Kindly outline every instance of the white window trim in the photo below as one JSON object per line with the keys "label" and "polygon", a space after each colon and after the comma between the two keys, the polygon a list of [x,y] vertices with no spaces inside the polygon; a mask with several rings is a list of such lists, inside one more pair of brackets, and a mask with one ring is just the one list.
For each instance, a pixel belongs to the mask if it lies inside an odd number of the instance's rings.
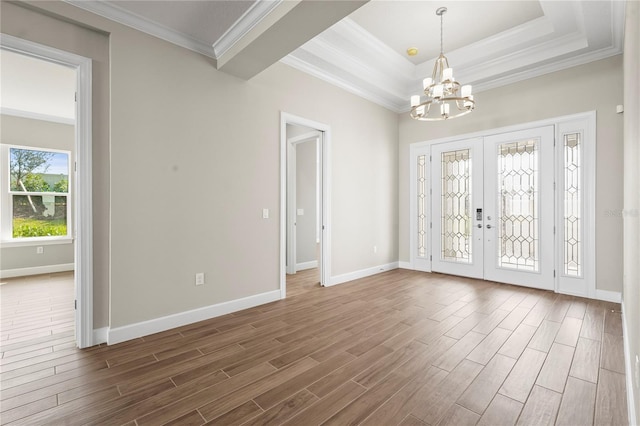
{"label": "white window trim", "polygon": [[[0,144],[0,158],[6,167],[2,174],[2,179],[0,179],[0,185],[2,205],[5,206],[0,214],[0,228],[2,233],[0,237],[0,241],[4,247],[29,246],[71,243],[73,239],[74,220],[73,215],[73,206],[75,202],[73,195],[73,184],[71,164],[72,164],[72,155],[71,151],[65,150],[32,146],[26,146],[10,144]],[[67,168],[68,190],[66,193],[54,192],[43,192],[33,191],[23,192],[10,190],[10,149],[20,149],[37,151],[63,153],[67,155]],[[63,196],[67,197],[67,234],[63,236],[35,237],[24,237],[16,238],[12,236],[13,232],[13,195],[52,196]]]}

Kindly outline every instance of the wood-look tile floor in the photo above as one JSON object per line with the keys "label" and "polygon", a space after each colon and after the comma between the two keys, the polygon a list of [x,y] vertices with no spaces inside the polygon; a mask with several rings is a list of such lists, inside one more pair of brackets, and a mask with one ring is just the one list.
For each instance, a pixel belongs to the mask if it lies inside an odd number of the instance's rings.
{"label": "wood-look tile floor", "polygon": [[[43,280],[44,291],[37,290],[29,280],[9,280],[0,287],[2,297],[1,424],[128,425],[253,425],[264,424],[309,425],[321,424],[412,425],[511,425],[515,424],[602,425],[627,425],[622,332],[619,305],[501,284],[442,275],[396,270],[330,288],[320,288],[310,270],[288,278],[288,299],[112,346],[103,345],[83,350],[73,348],[73,331],[67,324],[72,315],[67,304],[46,293],[59,276]],[[27,298],[19,296],[23,284]],[[31,314],[21,308],[33,307]]]}

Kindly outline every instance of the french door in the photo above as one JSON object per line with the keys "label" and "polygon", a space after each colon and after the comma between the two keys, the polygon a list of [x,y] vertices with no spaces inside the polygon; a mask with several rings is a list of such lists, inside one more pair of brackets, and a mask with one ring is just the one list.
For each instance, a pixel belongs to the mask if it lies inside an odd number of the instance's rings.
{"label": "french door", "polygon": [[433,271],[545,289],[554,289],[554,126],[546,126],[483,137],[431,145],[431,267]]}

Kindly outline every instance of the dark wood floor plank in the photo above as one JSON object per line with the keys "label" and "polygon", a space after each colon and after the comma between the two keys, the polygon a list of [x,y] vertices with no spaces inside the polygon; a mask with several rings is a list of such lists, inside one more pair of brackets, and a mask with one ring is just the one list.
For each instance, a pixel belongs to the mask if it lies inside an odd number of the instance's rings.
{"label": "dark wood floor plank", "polygon": [[514,426],[522,410],[523,404],[500,394],[497,394],[488,407],[477,424],[480,426]]}
{"label": "dark wood floor plank", "polygon": [[[264,412],[248,422],[244,424],[250,426],[254,426],[276,424],[281,424],[310,406],[318,400],[318,398],[306,389],[304,389]],[[221,422],[220,424],[226,424]]]}
{"label": "dark wood floor plank", "polygon": [[535,333],[537,329],[532,326],[524,324],[520,324],[503,345],[499,350],[498,353],[508,356],[515,359],[518,359],[529,343],[529,342]]}
{"label": "dark wood floor plank", "polygon": [[471,352],[466,358],[470,360],[483,365],[487,364],[510,336],[511,332],[507,330],[499,328],[495,328],[492,332],[483,339]]}
{"label": "dark wood floor plank", "polygon": [[272,373],[255,381],[250,384],[225,395],[198,408],[198,410],[208,422],[212,420],[244,403],[245,401],[250,400],[279,385],[309,370],[319,363],[309,358],[305,358]]}
{"label": "dark wood floor plank", "polygon": [[601,341],[604,325],[605,311],[601,304],[590,301],[587,305],[580,334],[580,337]]}
{"label": "dark wood floor plank", "polygon": [[[308,389],[320,398],[324,397],[343,384],[349,381],[376,362],[384,362],[393,351],[383,346],[378,346],[340,368],[337,369],[309,386]],[[422,348],[423,344],[417,344],[407,348],[407,350],[399,352],[402,355],[407,354],[407,357],[415,356],[416,352]]]}
{"label": "dark wood floor plank", "polygon": [[288,396],[312,384],[344,366],[355,359],[354,355],[344,352],[334,357],[320,363],[306,371],[276,386],[272,387],[267,391],[252,399],[262,408],[267,410],[283,400]]}
{"label": "dark wood floor plank", "polygon": [[505,396],[523,403],[526,402],[530,392],[537,378],[539,372],[546,358],[546,353],[527,348],[520,357],[502,386],[499,392]]}
{"label": "dark wood floor plank", "polygon": [[362,422],[372,413],[398,391],[411,381],[411,377],[395,372],[387,376],[381,381],[377,383],[322,424],[332,425],[358,424]]}
{"label": "dark wood floor plank", "polygon": [[596,393],[596,385],[592,383],[571,377],[569,376],[565,389],[556,422],[557,426],[566,426],[581,425],[588,426],[593,425]]}
{"label": "dark wood floor plank", "polygon": [[624,345],[622,335],[617,335],[606,333],[603,333],[601,361],[601,368],[620,373],[625,375]]}
{"label": "dark wood floor plank", "polygon": [[561,394],[537,385],[533,389],[524,407],[518,420],[517,425],[527,426],[530,425],[554,425],[562,396]]}
{"label": "dark wood floor plank", "polygon": [[482,370],[483,366],[465,359],[452,371],[444,379],[440,384],[438,391],[421,396],[419,405],[413,408],[412,414],[429,424],[436,424],[440,421],[450,408]]}
{"label": "dark wood floor plank", "polygon": [[624,391],[625,387],[625,375],[604,369],[600,369],[595,406],[595,415],[594,424],[599,425],[628,425],[627,410],[627,399]]}
{"label": "dark wood floor plank", "polygon": [[574,351],[573,347],[560,344],[554,343],[551,348],[536,381],[536,384],[559,393],[563,392],[566,381],[572,362]]}
{"label": "dark wood floor plank", "polygon": [[475,279],[397,269],[337,286],[320,288],[316,269],[287,277],[288,298],[110,346],[104,344],[81,350],[74,348],[73,274],[47,274],[37,277],[3,280],[0,289],[0,413],[1,423],[36,425],[47,424],[140,426],[144,425],[271,424],[304,425],[360,423],[374,426],[401,425],[428,426],[455,424],[507,425],[545,423],[626,424],[626,401],[620,305]]}
{"label": "dark wood floor plank", "polygon": [[537,350],[544,352],[548,352],[551,347],[560,328],[561,324],[557,322],[548,320],[543,320],[528,345],[529,348]]}
{"label": "dark wood floor plank", "polygon": [[[414,360],[422,362],[426,365],[430,364],[456,343],[456,340],[445,336],[440,336],[433,344],[429,345],[423,350],[415,352],[410,351],[400,352],[398,351],[391,356],[374,364],[362,373],[355,377],[354,381],[368,388],[370,388],[392,372],[401,367]],[[424,347],[422,342],[416,342],[415,347],[417,348]]]}
{"label": "dark wood floor plank", "polygon": [[456,404],[454,404],[449,410],[442,418],[437,424],[437,426],[473,426],[479,421],[480,415],[461,406]]}
{"label": "dark wood floor plank", "polygon": [[[142,411],[146,413],[138,415],[135,419],[138,425],[156,425],[171,420],[188,413],[210,402],[218,399],[229,393],[246,386],[271,374],[276,371],[274,367],[267,363],[263,363],[243,373],[208,387],[202,386],[197,390],[190,392],[181,392],[178,387],[175,395],[168,394],[145,401],[146,408]],[[167,399],[173,397],[173,400]]]}
{"label": "dark wood floor plank", "polygon": [[457,401],[458,404],[479,414],[483,414],[500,388],[516,362],[513,358],[498,354],[485,367],[471,384],[464,392]]}
{"label": "dark wood floor plank", "polygon": [[425,370],[424,374],[414,378],[405,386],[381,405],[364,421],[363,425],[374,426],[385,424],[392,424],[401,419],[411,414],[422,401],[424,395],[428,395],[437,392],[443,380],[447,377],[449,373],[441,369],[431,366]]}
{"label": "dark wood floor plank", "polygon": [[588,339],[580,337],[577,343],[572,364],[570,371],[570,375],[576,378],[594,383],[597,383],[600,363],[601,345],[600,341]]}

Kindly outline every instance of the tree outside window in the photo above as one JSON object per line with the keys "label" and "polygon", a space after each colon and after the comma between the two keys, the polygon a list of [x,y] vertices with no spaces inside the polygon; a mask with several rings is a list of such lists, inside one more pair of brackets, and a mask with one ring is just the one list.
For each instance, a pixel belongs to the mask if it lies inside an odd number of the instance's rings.
{"label": "tree outside window", "polygon": [[65,152],[12,147],[9,150],[9,194],[12,206],[11,226],[11,238],[52,237],[69,236],[68,216],[69,208],[69,153]]}

